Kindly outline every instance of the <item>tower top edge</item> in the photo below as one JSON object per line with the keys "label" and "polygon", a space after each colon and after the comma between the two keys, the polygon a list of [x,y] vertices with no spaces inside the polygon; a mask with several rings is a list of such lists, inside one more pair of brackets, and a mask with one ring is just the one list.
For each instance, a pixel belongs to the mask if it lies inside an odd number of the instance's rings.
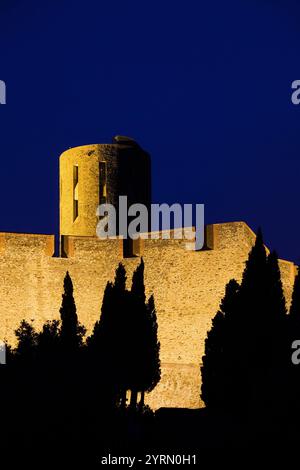
{"label": "tower top edge", "polygon": [[128,146],[129,147],[140,147],[139,145],[133,138],[119,135],[114,136],[111,143],[99,143],[87,144],[70,147],[62,152],[61,155],[74,151],[83,150],[81,151],[92,150],[99,150],[102,148],[112,147],[113,148],[124,147]]}

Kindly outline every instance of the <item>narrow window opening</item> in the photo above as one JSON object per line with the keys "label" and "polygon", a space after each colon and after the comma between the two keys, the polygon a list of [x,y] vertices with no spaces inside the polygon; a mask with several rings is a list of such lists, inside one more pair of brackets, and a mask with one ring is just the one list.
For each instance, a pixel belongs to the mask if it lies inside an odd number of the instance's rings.
{"label": "narrow window opening", "polygon": [[129,238],[123,240],[123,257],[125,258],[129,258],[134,257],[133,244],[133,240]]}
{"label": "narrow window opening", "polygon": [[139,238],[135,240],[130,239],[132,238],[126,238],[128,239],[123,239],[123,257],[126,258],[137,257],[142,256],[143,251],[143,247],[142,240]]}
{"label": "narrow window opening", "polygon": [[77,219],[78,215],[78,165],[74,165],[73,170],[73,221],[75,221]]}
{"label": "narrow window opening", "polygon": [[106,185],[107,179],[107,173],[106,162],[101,161],[103,162],[99,162],[99,204],[105,204],[107,201],[107,189]]}

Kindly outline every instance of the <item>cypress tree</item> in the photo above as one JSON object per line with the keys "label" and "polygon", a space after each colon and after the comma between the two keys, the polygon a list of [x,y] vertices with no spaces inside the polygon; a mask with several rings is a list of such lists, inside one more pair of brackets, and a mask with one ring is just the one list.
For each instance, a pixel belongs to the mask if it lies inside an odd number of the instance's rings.
{"label": "cypress tree", "polygon": [[78,321],[75,302],[73,294],[73,284],[69,272],[67,272],[64,281],[64,291],[62,295],[62,304],[60,310],[61,321],[60,336],[60,340],[62,351],[69,354],[73,353],[79,349],[83,341],[83,337],[85,333],[85,329]]}
{"label": "cypress tree", "polygon": [[159,349],[160,347],[157,336],[157,322],[154,297],[150,297],[148,303],[146,303],[144,276],[144,263],[142,258],[134,273],[132,279],[132,285],[130,293],[130,310],[129,315],[131,327],[129,332],[130,338],[129,367],[129,376],[128,387],[131,391],[131,400],[130,405],[134,410],[137,404],[137,394],[141,391],[141,407],[144,403],[144,394],[146,391],[150,392],[156,385],[160,379],[160,372]]}
{"label": "cypress tree", "polygon": [[[292,299],[289,313],[289,317],[291,320],[291,322],[295,322],[295,326],[298,322],[300,328],[300,275],[299,270],[297,274],[298,275],[296,275],[293,288]],[[300,333],[300,329],[299,327],[299,331]]]}
{"label": "cypress tree", "polygon": [[238,378],[240,399],[238,404],[239,412],[242,407],[249,414],[255,408],[260,398],[262,391],[262,380],[263,382],[265,356],[262,352],[267,342],[266,333],[266,326],[267,322],[266,317],[266,301],[269,284],[268,283],[267,253],[263,241],[262,231],[259,228],[254,245],[250,251],[249,255],[243,275],[240,292],[239,312],[236,327],[239,334],[237,342],[237,347],[240,352],[240,359],[238,362],[239,380]]}
{"label": "cypress tree", "polygon": [[286,354],[285,354],[288,373],[288,388],[289,394],[287,398],[289,409],[289,417],[292,423],[298,425],[300,413],[300,366],[292,363],[292,356],[294,349],[292,349],[293,342],[296,340],[300,340],[300,276],[299,269],[294,282],[291,304],[289,314],[287,317],[286,348]]}
{"label": "cypress tree", "polygon": [[128,321],[128,292],[126,289],[126,281],[127,279],[125,267],[120,262],[116,270],[112,293],[107,292],[108,297],[103,305],[104,308],[101,314],[101,320],[100,322],[103,326],[103,336],[105,336],[104,344],[110,343],[106,346],[107,355],[105,362],[110,365],[112,374],[110,378],[116,389],[119,390],[121,407],[126,407],[126,392],[127,388],[126,383],[128,372],[128,350],[130,346],[129,341],[129,336],[128,331],[130,328]]}
{"label": "cypress tree", "polygon": [[142,260],[133,274],[131,290],[126,290],[126,272],[124,266],[120,263],[116,271],[114,283],[107,282],[102,304],[100,321],[95,324],[93,333],[87,341],[89,350],[94,362],[99,364],[101,372],[107,381],[114,385],[119,392],[122,407],[126,406],[126,391],[131,390],[131,407],[136,409],[137,399],[137,393],[141,392],[141,401],[143,405],[145,391],[151,391],[160,380],[159,343],[157,337],[157,320],[153,295],[146,304],[144,277],[144,264]]}
{"label": "cypress tree", "polygon": [[126,382],[125,377],[127,373],[128,362],[127,358],[128,342],[127,306],[128,302],[128,293],[126,290],[126,270],[120,262],[115,273],[114,283],[108,282],[106,286],[102,302],[100,320],[95,323],[92,335],[88,338],[87,343],[89,356],[96,376],[101,376],[100,380],[119,394],[122,406],[124,407],[126,403]]}
{"label": "cypress tree", "polygon": [[[232,284],[227,286],[226,293],[219,312],[213,322],[213,327],[207,338],[202,370],[203,383],[202,388],[202,397],[209,406],[228,406],[239,413],[243,409],[252,412],[255,407],[259,411],[268,409],[271,394],[276,395],[274,388],[277,387],[279,376],[282,380],[282,371],[281,362],[284,340],[284,327],[286,316],[285,302],[276,252],[267,256],[263,241],[261,230],[259,230],[254,245],[251,250],[244,271],[240,288]],[[224,398],[220,397],[218,390],[222,390]]]}
{"label": "cypress tree", "polygon": [[202,359],[202,365],[201,370],[202,378],[201,397],[207,407],[218,409],[224,409],[232,401],[233,377],[235,372],[233,363],[235,355],[239,352],[235,350],[233,338],[234,338],[234,325],[238,296],[240,286],[234,279],[230,280],[225,289],[225,294],[220,305],[220,309],[212,321],[212,328],[208,333],[205,342],[205,354]]}
{"label": "cypress tree", "polygon": [[105,340],[107,339],[107,335],[103,334],[108,327],[111,319],[110,317],[113,297],[113,284],[110,282],[108,282],[105,289],[102,302],[100,320],[96,322],[94,326],[92,335],[87,338],[87,344],[90,350],[95,354],[99,354],[100,349],[104,352],[107,346],[105,348]]}
{"label": "cypress tree", "polygon": [[299,270],[295,277],[289,314],[287,317],[287,338],[286,347],[288,351],[288,355],[290,358],[291,347],[294,340],[300,340],[300,275]]}
{"label": "cypress tree", "polygon": [[122,297],[126,289],[126,282],[127,278],[126,274],[126,270],[123,264],[121,263],[120,262],[116,270],[114,282],[114,287],[116,290],[120,295]]}
{"label": "cypress tree", "polygon": [[261,230],[259,230],[254,247],[250,252],[241,284],[240,321],[242,336],[248,346],[244,351],[244,370],[241,366],[244,382],[244,407],[248,407],[249,417],[255,411],[260,418],[266,417],[266,424],[270,419],[270,414],[274,413],[276,407],[274,403],[279,395],[283,379],[284,334],[286,318],[286,309],[277,254],[273,252],[267,255],[263,242]]}
{"label": "cypress tree", "polygon": [[141,391],[141,406],[145,405],[144,404],[144,395],[145,391],[149,393],[154,389],[159,382],[161,377],[160,360],[160,344],[158,340],[158,325],[154,297],[155,296],[151,295],[146,306],[147,324],[147,328],[145,346],[145,365],[144,370],[145,372],[144,385]]}
{"label": "cypress tree", "polygon": [[261,229],[259,228],[254,245],[250,251],[243,274],[241,286],[241,300],[243,304],[243,309],[246,309],[249,313],[252,309],[251,319],[256,322],[257,318],[264,307],[266,292],[267,270],[267,255],[263,240]]}
{"label": "cypress tree", "polygon": [[274,321],[275,320],[282,321],[285,317],[287,312],[286,309],[286,303],[281,279],[281,275],[279,266],[277,253],[274,251],[268,255],[267,260],[268,285],[267,298],[267,303],[268,311]]}
{"label": "cypress tree", "polygon": [[145,292],[144,277],[144,262],[142,257],[140,263],[137,267],[133,274],[132,279],[131,293],[135,298],[137,300],[144,304],[146,300]]}

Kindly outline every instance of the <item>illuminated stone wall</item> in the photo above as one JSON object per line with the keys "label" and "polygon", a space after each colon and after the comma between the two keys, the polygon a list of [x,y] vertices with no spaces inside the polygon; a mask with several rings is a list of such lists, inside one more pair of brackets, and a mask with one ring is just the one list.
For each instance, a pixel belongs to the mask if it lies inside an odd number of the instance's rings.
{"label": "illuminated stone wall", "polygon": [[[249,251],[255,239],[254,234],[244,222],[214,224],[208,227],[209,249],[197,252],[185,250],[185,241],[175,240],[144,240],[141,250],[145,263],[145,282],[148,296],[154,293],[158,316],[159,336],[161,344],[162,380],[155,390],[147,397],[147,401],[154,409],[161,406],[200,407],[200,364],[204,349],[204,341],[223,294],[226,283],[232,278],[240,280]],[[122,261],[126,267],[129,283],[134,270],[140,261],[140,257],[122,258],[122,240],[101,241],[94,237],[67,237],[65,241],[66,258],[53,257],[55,236],[5,233],[0,233],[0,337],[14,342],[14,331],[22,319],[33,320],[38,330],[46,320],[59,317],[64,274],[69,271],[74,283],[74,294],[80,321],[91,331],[94,323],[99,317],[104,289],[107,281],[112,280],[118,263]],[[294,264],[286,261],[279,261],[286,298],[290,301],[296,268]]]}

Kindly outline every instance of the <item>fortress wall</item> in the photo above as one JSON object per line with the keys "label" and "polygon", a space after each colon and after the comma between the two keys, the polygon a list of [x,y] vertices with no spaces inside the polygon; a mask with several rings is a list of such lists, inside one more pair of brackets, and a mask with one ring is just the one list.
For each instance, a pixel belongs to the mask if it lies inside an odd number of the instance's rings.
{"label": "fortress wall", "polygon": [[[60,272],[51,268],[52,261],[56,259],[51,257],[54,250],[54,235],[38,235],[22,234],[0,233],[0,338],[9,340],[12,344],[15,338],[13,332],[23,318],[32,319],[38,328],[48,319],[54,318],[54,311],[61,302],[62,277]],[[59,260],[61,266],[69,260]]]}
{"label": "fortress wall", "polygon": [[[161,361],[169,365],[164,369],[161,382],[149,398],[151,406],[166,406],[176,398],[179,406],[184,406],[196,407],[200,405],[200,365],[204,350],[204,342],[207,332],[211,326],[211,320],[217,311],[221,298],[223,297],[226,283],[232,278],[240,280],[251,245],[245,235],[244,224],[224,224],[214,227],[214,250],[209,250],[197,252],[183,250],[179,241],[175,241],[165,250],[164,241],[145,241],[144,256],[146,271],[146,286],[154,291],[158,314],[159,331],[161,343]],[[155,267],[158,263],[158,272],[155,276]]]}
{"label": "fortress wall", "polygon": [[[143,256],[145,263],[145,282],[148,296],[154,293],[157,310],[161,347],[162,381],[146,401],[155,408],[162,406],[180,406],[195,407],[199,406],[200,375],[199,368],[204,349],[204,340],[223,295],[226,284],[232,277],[240,281],[249,250],[254,240],[254,234],[243,222],[210,225],[210,231],[214,249],[197,252],[184,250],[185,242],[180,240],[143,240]],[[13,332],[23,318],[29,320],[34,318],[34,323],[39,329],[46,320],[59,317],[64,274],[69,270],[74,284],[74,294],[79,317],[90,333],[94,323],[99,318],[103,293],[107,281],[113,279],[117,264],[122,261],[126,267],[129,287],[133,271],[140,262],[140,257],[121,259],[121,240],[100,240],[90,237],[67,237],[68,258],[53,258],[54,237],[48,235],[0,234],[0,338],[6,338],[11,342],[13,338]],[[290,298],[295,271],[293,263],[281,261],[281,268],[286,296]]]}

